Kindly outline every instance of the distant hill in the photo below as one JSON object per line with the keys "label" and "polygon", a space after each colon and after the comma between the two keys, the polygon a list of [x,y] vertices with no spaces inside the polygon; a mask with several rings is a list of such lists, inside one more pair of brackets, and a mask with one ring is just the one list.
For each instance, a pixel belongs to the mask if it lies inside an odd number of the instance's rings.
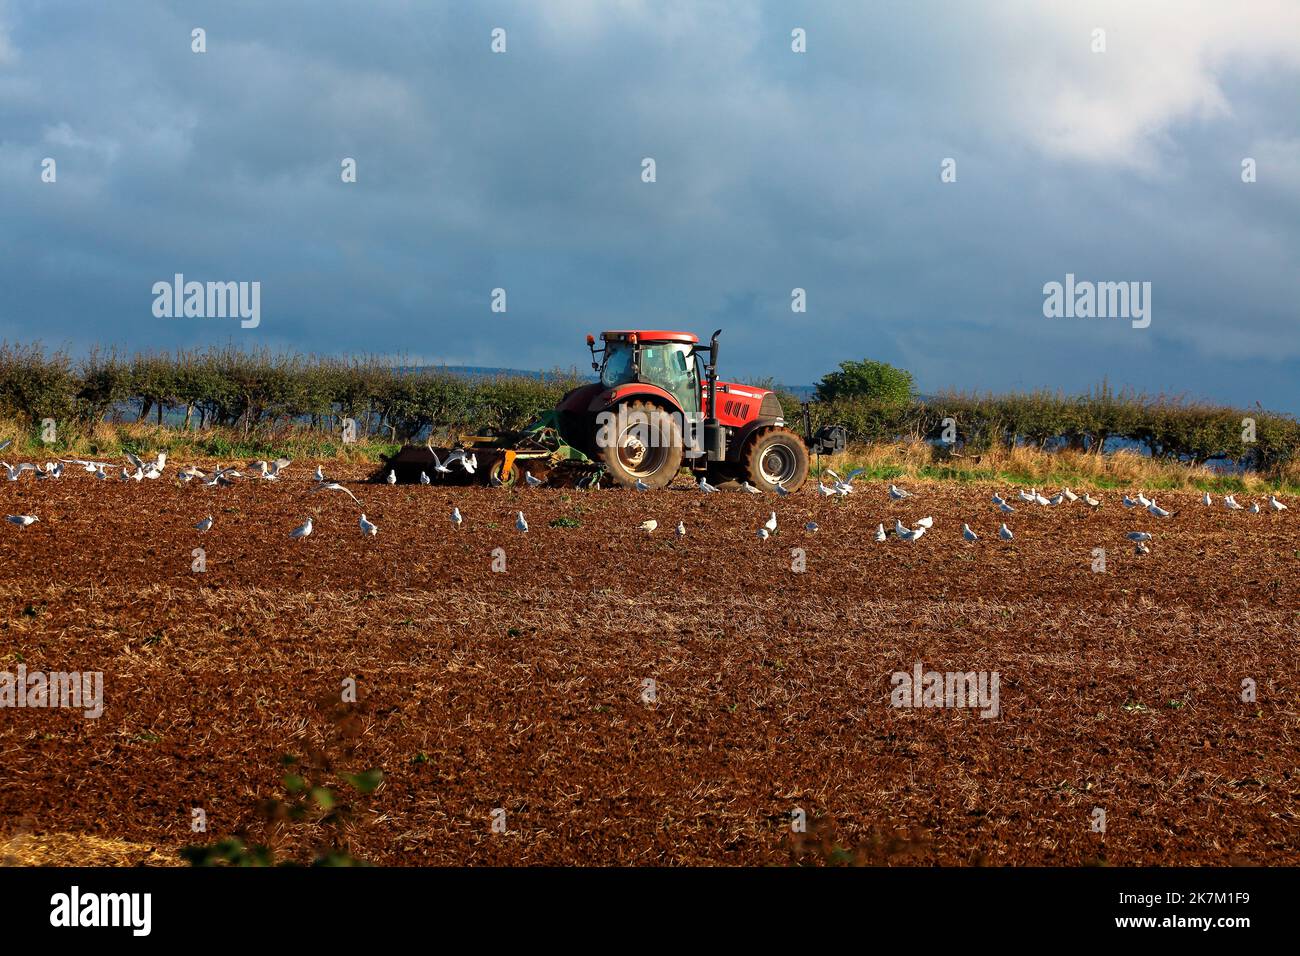
{"label": "distant hill", "polygon": [[[555,372],[495,367],[440,365],[426,365],[424,366],[407,367],[403,370],[412,371],[429,370],[465,376],[470,378],[502,376],[513,376],[542,379]],[[777,388],[788,392],[803,400],[811,400],[815,394],[815,386],[807,385],[778,385]],[[589,376],[594,380],[595,375]]]}

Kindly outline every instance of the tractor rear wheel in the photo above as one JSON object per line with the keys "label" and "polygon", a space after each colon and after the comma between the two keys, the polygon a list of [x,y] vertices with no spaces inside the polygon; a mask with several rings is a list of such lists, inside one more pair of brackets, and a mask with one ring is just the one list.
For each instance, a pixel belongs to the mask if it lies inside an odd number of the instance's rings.
{"label": "tractor rear wheel", "polygon": [[808,452],[803,440],[787,429],[773,426],[759,430],[749,439],[741,455],[741,467],[746,479],[761,491],[773,491],[778,483],[789,491],[797,491],[807,479],[809,464]]}
{"label": "tractor rear wheel", "polygon": [[609,440],[599,444],[595,457],[602,463],[613,480],[624,487],[633,487],[638,480],[654,489],[665,487],[675,478],[681,468],[683,440],[676,418],[659,406],[646,402],[633,401],[619,410],[617,421]]}

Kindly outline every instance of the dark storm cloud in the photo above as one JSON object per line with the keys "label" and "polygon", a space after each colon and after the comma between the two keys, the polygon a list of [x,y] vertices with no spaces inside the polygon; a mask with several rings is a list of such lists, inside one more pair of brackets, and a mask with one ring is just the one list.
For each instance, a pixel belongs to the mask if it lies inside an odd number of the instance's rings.
{"label": "dark storm cloud", "polygon": [[[1216,4],[1091,5],[914,3],[843,5],[632,3],[483,4],[0,4],[0,335],[83,349],[95,344],[156,348],[230,341],[341,354],[367,350],[465,364],[544,367],[582,363],[581,335],[607,326],[676,325],[704,333],[723,325],[728,372],[807,383],[844,358],[873,356],[910,367],[924,390],[1124,385],[1299,410],[1300,113],[1296,93],[1300,21],[1291,5],[1260,1],[1224,11]],[[150,287],[180,271],[189,278],[262,282],[262,324],[254,331],[224,319],[154,319]],[[1143,331],[1113,320],[1044,319],[1042,285],[1065,277],[1153,283],[1153,324]],[[342,157],[357,158],[359,183],[339,182]],[[809,313],[790,313],[791,288],[807,289]],[[1259,183],[1240,182],[1242,157],[1259,161]],[[509,313],[489,312],[490,290],[507,289]],[[490,29],[508,30],[508,53],[490,53]],[[808,53],[790,52],[790,29],[807,29]],[[957,159],[957,183],[939,183],[939,162]],[[208,53],[190,52],[191,28],[206,28]],[[58,183],[39,181],[44,156],[57,158]],[[656,158],[658,182],[640,182],[643,156]],[[1089,49],[1095,26],[1107,29],[1105,54]]]}

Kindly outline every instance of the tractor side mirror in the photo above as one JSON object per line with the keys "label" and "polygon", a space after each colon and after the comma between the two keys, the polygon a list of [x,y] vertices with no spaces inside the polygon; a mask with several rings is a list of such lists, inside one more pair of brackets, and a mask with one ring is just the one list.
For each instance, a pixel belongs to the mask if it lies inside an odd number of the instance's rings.
{"label": "tractor side mirror", "polygon": [[594,371],[599,371],[599,364],[596,359],[595,340],[594,336],[591,334],[586,334],[586,344],[588,345],[592,360],[592,367]]}

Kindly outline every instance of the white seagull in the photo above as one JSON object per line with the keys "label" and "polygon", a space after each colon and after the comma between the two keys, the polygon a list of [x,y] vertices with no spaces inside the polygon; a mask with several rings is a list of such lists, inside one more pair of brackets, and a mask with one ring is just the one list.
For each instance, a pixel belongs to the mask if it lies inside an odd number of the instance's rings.
{"label": "white seagull", "polygon": [[1149,504],[1147,511],[1155,517],[1166,518],[1171,516],[1175,513],[1162,508],[1153,501]]}
{"label": "white seagull", "polygon": [[453,507],[453,510],[451,514],[451,521],[455,529],[459,529],[463,522],[463,518],[457,507]]}
{"label": "white seagull", "polygon": [[1138,532],[1129,532],[1126,536],[1129,540],[1137,542],[1143,542],[1153,540],[1153,535],[1147,532]]}
{"label": "white seagull", "polygon": [[757,530],[757,537],[762,541],[769,540],[770,534],[766,527],[762,527]]}
{"label": "white seagull", "polygon": [[528,525],[521,511],[517,512],[516,528],[519,532],[528,532]]}
{"label": "white seagull", "polygon": [[341,491],[349,496],[355,502],[360,503],[354,494],[342,485],[336,482],[328,482],[318,485],[313,488],[311,493],[328,490],[329,491]]}
{"label": "white seagull", "polygon": [[962,528],[963,539],[969,542],[974,542],[978,540],[978,535],[970,528],[968,524],[963,523]]}
{"label": "white seagull", "polygon": [[704,477],[700,477],[698,485],[698,490],[704,493],[715,493],[718,489],[707,482]]}
{"label": "white seagull", "polygon": [[676,527],[676,532],[677,536],[682,537],[686,536],[687,531],[683,521],[679,521]]}
{"label": "white seagull", "polygon": [[805,526],[805,530],[810,533],[815,533],[820,529],[816,523],[817,522],[809,521]]}
{"label": "white seagull", "polygon": [[1202,504],[1207,507],[1212,506],[1213,500],[1209,492],[1208,491],[1204,493],[1202,500]]}
{"label": "white seagull", "polygon": [[881,543],[887,539],[887,534],[883,525],[883,523],[880,523],[874,534],[874,540]]}
{"label": "white seagull", "polygon": [[1002,523],[999,529],[999,537],[1005,541],[1012,541],[1014,536],[1012,532],[1005,523]]}
{"label": "white seagull", "polygon": [[741,485],[741,490],[752,495],[760,495],[762,494],[761,490],[756,488],[746,481]]}
{"label": "white seagull", "polygon": [[657,529],[658,525],[657,520],[653,519],[648,519],[640,524],[639,528],[648,534],[652,533]]}
{"label": "white seagull", "polygon": [[1270,495],[1268,500],[1270,509],[1275,512],[1286,511],[1288,506],[1284,504],[1274,496]]}
{"label": "white seagull", "polygon": [[40,520],[38,517],[30,515],[7,515],[5,520],[25,528],[29,526],[33,523]]}
{"label": "white seagull", "polygon": [[207,532],[213,526],[213,519],[211,515],[194,525],[194,527],[201,532]]}
{"label": "white seagull", "polygon": [[1243,506],[1236,502],[1234,495],[1227,495],[1224,499],[1224,506],[1226,510],[1244,510]]}
{"label": "white seagull", "polygon": [[914,496],[911,492],[898,488],[894,484],[890,484],[888,488],[889,498],[896,500],[900,500]]}
{"label": "white seagull", "polygon": [[386,480],[389,485],[395,485],[397,482],[397,478],[395,474],[395,470],[391,469],[390,470],[386,479]]}
{"label": "white seagull", "polygon": [[765,529],[770,532],[775,532],[777,528],[777,517],[774,510],[764,525]]}
{"label": "white seagull", "polygon": [[529,472],[524,473],[526,487],[537,487],[543,484],[542,480],[536,477]]}
{"label": "white seagull", "polygon": [[431,480],[425,471],[421,470],[419,478],[419,484],[423,486],[427,486],[431,484]]}
{"label": "white seagull", "polygon": [[376,525],[369,521],[363,512],[359,519],[359,525],[361,532],[365,535],[373,537],[377,535],[378,529]]}
{"label": "white seagull", "polygon": [[310,535],[313,530],[313,523],[310,516],[303,524],[296,528],[290,533],[290,537],[294,539],[302,539]]}

